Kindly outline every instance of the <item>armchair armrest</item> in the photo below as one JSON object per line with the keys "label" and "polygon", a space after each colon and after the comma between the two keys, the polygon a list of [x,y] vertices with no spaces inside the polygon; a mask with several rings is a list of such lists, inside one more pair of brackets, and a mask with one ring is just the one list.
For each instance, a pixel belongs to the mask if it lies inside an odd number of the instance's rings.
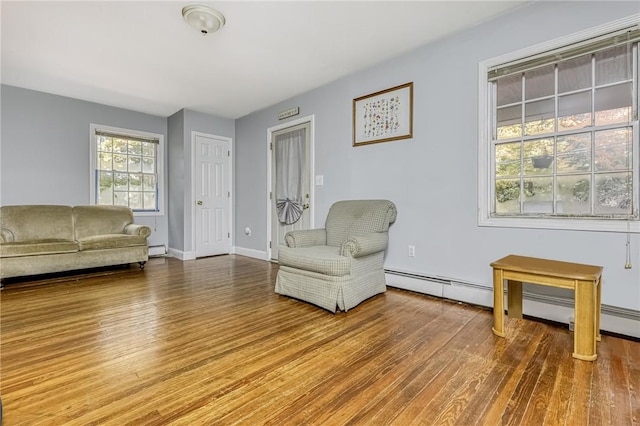
{"label": "armchair armrest", "polygon": [[356,258],[364,256],[385,250],[388,244],[388,232],[378,232],[376,233],[372,233],[352,235],[342,243],[341,250],[341,255],[346,256],[350,256]]}
{"label": "armchair armrest", "polygon": [[306,247],[318,245],[326,245],[326,231],[323,227],[322,229],[300,230],[294,231],[290,231],[285,234],[285,242],[288,247]]}
{"label": "armchair armrest", "polygon": [[130,235],[137,235],[142,236],[146,238],[150,236],[151,234],[151,230],[148,226],[136,224],[127,224],[124,229],[124,233]]}
{"label": "armchair armrest", "polygon": [[0,231],[0,243],[7,243],[14,242],[14,235],[9,229],[3,228]]}

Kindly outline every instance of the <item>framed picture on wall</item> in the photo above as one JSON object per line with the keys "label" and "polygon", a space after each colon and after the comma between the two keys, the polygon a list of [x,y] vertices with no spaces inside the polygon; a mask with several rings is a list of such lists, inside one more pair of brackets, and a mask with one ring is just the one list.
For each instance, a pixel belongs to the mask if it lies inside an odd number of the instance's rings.
{"label": "framed picture on wall", "polygon": [[413,138],[413,82],[405,84],[353,99],[353,147],[357,146],[390,141]]}

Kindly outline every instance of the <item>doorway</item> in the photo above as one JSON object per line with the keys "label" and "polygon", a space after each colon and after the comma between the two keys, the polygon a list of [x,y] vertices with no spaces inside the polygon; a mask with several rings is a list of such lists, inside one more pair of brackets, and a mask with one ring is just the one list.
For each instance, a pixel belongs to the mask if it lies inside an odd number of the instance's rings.
{"label": "doorway", "polygon": [[230,253],[231,243],[231,139],[224,137],[197,132],[192,132],[193,168],[193,241],[195,258]]}
{"label": "doorway", "polygon": [[313,117],[308,117],[268,129],[268,139],[270,154],[270,178],[269,209],[270,245],[268,258],[273,261],[278,261],[278,246],[285,245],[284,237],[287,232],[295,230],[309,229],[313,228],[313,187],[312,183],[313,167]]}

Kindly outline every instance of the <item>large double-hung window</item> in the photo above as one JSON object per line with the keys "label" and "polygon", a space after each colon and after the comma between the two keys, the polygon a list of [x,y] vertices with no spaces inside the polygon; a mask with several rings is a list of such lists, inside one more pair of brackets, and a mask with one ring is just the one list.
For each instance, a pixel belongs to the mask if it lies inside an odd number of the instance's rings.
{"label": "large double-hung window", "polygon": [[484,126],[486,132],[485,147],[486,162],[480,162],[484,177],[480,203],[485,222],[507,225],[510,220],[521,226],[537,227],[536,221],[559,228],[607,229],[606,222],[627,224],[638,220],[640,184],[639,176],[638,81],[638,45],[640,31],[637,26],[573,43],[567,46],[486,67],[486,91],[487,111]]}
{"label": "large double-hung window", "polygon": [[103,126],[91,125],[92,142],[91,151],[92,175],[91,189],[92,203],[98,205],[120,205],[129,207],[138,214],[155,214],[161,211],[162,187],[162,135]]}

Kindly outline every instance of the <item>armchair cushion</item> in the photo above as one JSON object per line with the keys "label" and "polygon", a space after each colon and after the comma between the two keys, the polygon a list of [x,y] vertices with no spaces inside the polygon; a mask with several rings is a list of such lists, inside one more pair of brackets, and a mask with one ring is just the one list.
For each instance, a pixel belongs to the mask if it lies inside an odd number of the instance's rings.
{"label": "armchair cushion", "polygon": [[323,274],[331,276],[342,276],[349,275],[351,268],[351,258],[349,257],[340,255],[340,248],[323,245],[310,247],[296,248],[281,247],[279,251],[279,262],[290,267]]}

